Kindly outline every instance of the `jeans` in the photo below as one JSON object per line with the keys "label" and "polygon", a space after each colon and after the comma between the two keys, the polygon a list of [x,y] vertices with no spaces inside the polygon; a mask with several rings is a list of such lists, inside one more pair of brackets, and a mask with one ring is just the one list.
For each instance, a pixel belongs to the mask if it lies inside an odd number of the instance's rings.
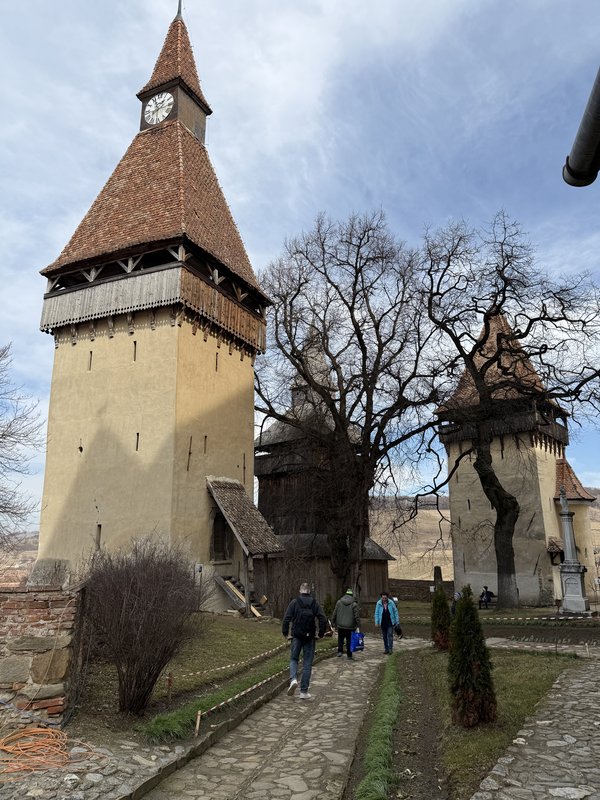
{"label": "jeans", "polygon": [[388,627],[382,627],[381,629],[384,646],[385,651],[391,653],[393,649],[393,635],[394,637],[393,625]]}
{"label": "jeans", "polygon": [[304,692],[308,691],[311,676],[312,666],[315,650],[315,639],[304,640],[293,638],[291,644],[290,667],[290,680],[297,679],[299,657],[302,650],[303,663],[300,690]]}
{"label": "jeans", "polygon": [[346,653],[348,658],[352,658],[352,653],[350,648],[351,642],[351,638],[352,630],[348,629],[338,628],[338,645],[337,649],[339,654],[343,653],[344,647],[344,639],[346,642]]}

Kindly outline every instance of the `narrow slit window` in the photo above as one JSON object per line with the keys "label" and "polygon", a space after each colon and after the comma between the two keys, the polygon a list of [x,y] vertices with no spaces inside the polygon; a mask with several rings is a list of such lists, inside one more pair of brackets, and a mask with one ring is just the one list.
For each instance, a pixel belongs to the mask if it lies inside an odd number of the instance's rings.
{"label": "narrow slit window", "polygon": [[94,352],[90,350],[89,352],[88,365],[88,371],[91,371],[92,369],[93,353]]}
{"label": "narrow slit window", "polygon": [[101,542],[102,526],[101,524],[97,524],[96,528],[95,543],[95,550],[99,550],[101,546]]}
{"label": "narrow slit window", "polygon": [[135,362],[137,359],[137,341],[134,340],[133,343],[133,361]]}
{"label": "narrow slit window", "polygon": [[217,352],[215,355],[215,370],[218,371],[219,361],[219,355]]}
{"label": "narrow slit window", "polygon": [[207,450],[207,435],[205,435],[204,438],[204,453],[206,456]]}
{"label": "narrow slit window", "polygon": [[467,503],[468,509],[470,512],[471,508],[471,502],[469,498],[467,498]]}
{"label": "narrow slit window", "polygon": [[139,447],[140,435],[138,431],[136,434],[136,439],[135,450],[138,451],[139,449]]}
{"label": "narrow slit window", "polygon": [[190,436],[189,443],[186,471],[189,471],[192,452],[192,436]]}

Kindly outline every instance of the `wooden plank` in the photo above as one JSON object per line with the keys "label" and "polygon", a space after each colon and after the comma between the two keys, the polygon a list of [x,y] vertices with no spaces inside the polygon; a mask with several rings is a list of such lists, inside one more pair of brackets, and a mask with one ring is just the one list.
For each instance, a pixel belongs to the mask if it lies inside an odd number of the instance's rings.
{"label": "wooden plank", "polygon": [[[225,580],[224,582],[229,588],[238,598],[242,603],[246,604],[246,599],[244,595],[235,586],[231,581]],[[250,609],[253,615],[258,618],[261,618],[262,616],[258,610],[250,603]]]}

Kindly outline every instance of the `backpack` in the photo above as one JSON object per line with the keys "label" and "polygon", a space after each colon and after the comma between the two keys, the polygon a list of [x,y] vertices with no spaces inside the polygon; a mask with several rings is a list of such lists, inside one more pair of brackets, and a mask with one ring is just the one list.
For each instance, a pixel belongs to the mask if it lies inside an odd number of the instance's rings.
{"label": "backpack", "polygon": [[306,641],[315,638],[315,620],[317,609],[315,600],[312,597],[310,605],[306,605],[298,599],[296,603],[296,607],[292,623],[292,635],[296,638]]}

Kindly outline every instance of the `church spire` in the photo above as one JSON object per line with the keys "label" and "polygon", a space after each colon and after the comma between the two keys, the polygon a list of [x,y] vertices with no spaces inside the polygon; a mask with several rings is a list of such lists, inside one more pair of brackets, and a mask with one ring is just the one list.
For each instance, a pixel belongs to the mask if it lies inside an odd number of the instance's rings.
{"label": "church spire", "polygon": [[155,65],[151,78],[137,94],[138,98],[142,101],[159,88],[165,88],[179,84],[197,101],[206,115],[210,115],[212,111],[202,92],[191,45],[187,29],[181,14],[181,1],[178,7],[178,11],[169,28],[161,51]]}

